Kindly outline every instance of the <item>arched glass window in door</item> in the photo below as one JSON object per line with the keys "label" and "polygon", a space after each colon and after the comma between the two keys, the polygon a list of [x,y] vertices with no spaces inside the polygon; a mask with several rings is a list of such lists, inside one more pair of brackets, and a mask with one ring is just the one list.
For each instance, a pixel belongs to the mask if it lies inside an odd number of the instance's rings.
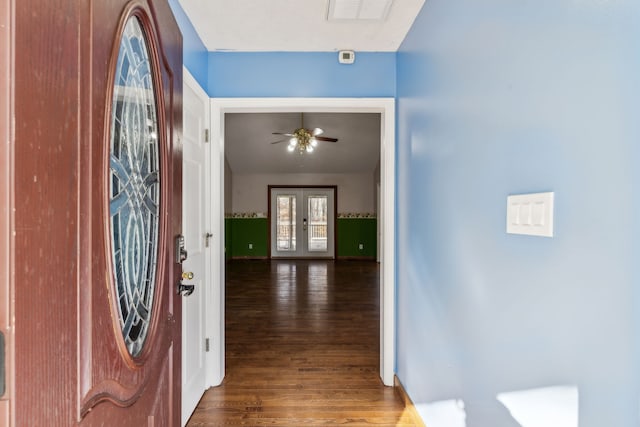
{"label": "arched glass window in door", "polygon": [[160,166],[157,104],[150,55],[142,26],[139,19],[134,16],[127,21],[122,37],[117,62],[113,92],[109,168],[109,202],[112,260],[115,283],[116,304],[119,322],[126,347],[133,357],[139,356],[143,350],[152,317],[158,260],[160,200]]}

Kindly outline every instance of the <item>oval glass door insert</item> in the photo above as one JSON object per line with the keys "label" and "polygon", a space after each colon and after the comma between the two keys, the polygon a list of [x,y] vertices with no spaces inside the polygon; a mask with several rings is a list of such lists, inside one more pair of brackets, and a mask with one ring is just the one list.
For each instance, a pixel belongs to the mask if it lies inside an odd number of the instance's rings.
{"label": "oval glass door insert", "polygon": [[126,23],[119,50],[113,91],[109,172],[109,205],[112,258],[119,322],[126,347],[133,358],[140,355],[149,331],[153,308],[158,257],[160,198],[160,169],[157,108],[151,60],[142,26],[138,18],[133,16]]}

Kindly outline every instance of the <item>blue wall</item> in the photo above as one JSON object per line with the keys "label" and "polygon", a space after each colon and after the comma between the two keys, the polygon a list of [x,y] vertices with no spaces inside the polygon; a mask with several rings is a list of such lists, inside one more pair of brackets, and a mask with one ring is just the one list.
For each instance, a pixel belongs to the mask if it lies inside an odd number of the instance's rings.
{"label": "blue wall", "polygon": [[[637,250],[639,201],[637,190],[640,135],[640,2],[584,0],[428,0],[400,49],[397,60],[398,157],[398,268],[397,373],[429,427],[466,425],[453,413],[465,411],[467,427],[507,427],[549,425],[563,410],[579,416],[579,426],[639,426],[639,365],[638,254]],[[506,235],[505,230],[506,195],[555,190],[555,238]],[[542,400],[561,389],[578,392],[577,406],[562,398],[559,409],[538,414],[549,419],[541,424],[524,424],[522,412],[497,401],[498,394],[537,390]],[[524,405],[532,406],[536,396],[525,393],[518,395]]]}
{"label": "blue wall", "polygon": [[338,63],[338,52],[211,52],[208,57],[209,63],[207,93],[213,97],[394,97],[395,91],[396,53],[387,53],[357,52],[355,63],[350,65]]}
{"label": "blue wall", "polygon": [[169,0],[169,4],[175,17],[183,36],[183,62],[185,66],[202,87],[206,88],[208,61],[208,52],[203,42],[197,33],[191,22],[180,5],[178,0]]}
{"label": "blue wall", "polygon": [[396,54],[387,52],[356,52],[356,62],[350,65],[338,63],[338,52],[208,52],[203,42],[177,0],[168,0],[183,35],[183,49],[184,65],[210,97],[394,97],[395,93]]}

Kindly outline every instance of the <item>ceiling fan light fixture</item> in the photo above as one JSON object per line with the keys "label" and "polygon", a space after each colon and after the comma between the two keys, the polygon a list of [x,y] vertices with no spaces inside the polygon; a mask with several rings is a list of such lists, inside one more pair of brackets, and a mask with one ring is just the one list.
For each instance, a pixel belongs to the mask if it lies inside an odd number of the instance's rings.
{"label": "ceiling fan light fixture", "polygon": [[[322,137],[318,136],[324,132],[321,128],[314,128],[311,130],[304,127],[304,118],[303,113],[300,113],[300,118],[301,120],[300,127],[289,133],[277,132],[273,132],[274,135],[281,135],[289,137],[287,149],[289,152],[298,151],[299,154],[312,153],[318,145],[319,141],[338,142],[337,138]],[[288,140],[286,138],[270,143],[273,144],[277,144]]]}

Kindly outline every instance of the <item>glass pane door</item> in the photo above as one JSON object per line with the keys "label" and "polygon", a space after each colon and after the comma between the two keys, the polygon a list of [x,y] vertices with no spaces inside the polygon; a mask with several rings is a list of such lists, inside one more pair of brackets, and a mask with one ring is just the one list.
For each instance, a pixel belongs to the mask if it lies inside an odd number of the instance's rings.
{"label": "glass pane door", "polygon": [[324,195],[307,196],[307,217],[308,221],[307,228],[307,250],[310,252],[326,252],[328,248],[327,228],[328,226],[328,197]]}
{"label": "glass pane door", "polygon": [[271,188],[271,257],[279,257],[296,258],[309,257],[334,258],[334,199],[334,188]]}
{"label": "glass pane door", "polygon": [[276,198],[276,233],[277,251],[287,251],[296,252],[296,231],[295,227],[296,223],[296,195],[278,195]]}

